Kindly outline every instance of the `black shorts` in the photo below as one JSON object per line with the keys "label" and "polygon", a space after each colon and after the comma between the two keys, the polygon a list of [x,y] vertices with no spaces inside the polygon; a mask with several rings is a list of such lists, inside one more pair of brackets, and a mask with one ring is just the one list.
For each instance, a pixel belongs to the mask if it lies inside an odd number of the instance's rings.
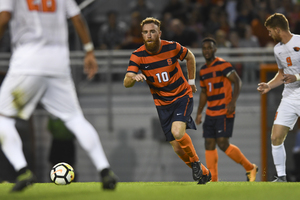
{"label": "black shorts", "polygon": [[175,140],[171,132],[172,123],[175,121],[179,121],[186,122],[186,129],[192,129],[196,130],[196,126],[191,116],[190,116],[193,110],[193,98],[189,98],[189,96],[185,96],[181,98],[180,98],[170,105],[166,106],[156,106],[161,125],[166,138],[166,141],[171,141]]}
{"label": "black shorts", "polygon": [[205,120],[203,124],[203,137],[206,138],[216,138],[225,137],[227,138],[232,137],[234,122],[234,117],[232,118],[228,118],[225,116],[212,117],[206,115]]}

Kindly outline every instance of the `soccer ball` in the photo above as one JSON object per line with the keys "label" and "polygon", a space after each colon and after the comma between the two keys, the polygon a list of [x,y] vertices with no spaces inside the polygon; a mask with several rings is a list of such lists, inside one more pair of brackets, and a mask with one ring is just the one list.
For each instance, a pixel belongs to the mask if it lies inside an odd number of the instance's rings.
{"label": "soccer ball", "polygon": [[50,174],[51,181],[58,185],[65,185],[69,184],[73,181],[75,176],[74,171],[71,165],[70,165],[66,163],[62,162],[63,163],[59,163],[52,167]]}

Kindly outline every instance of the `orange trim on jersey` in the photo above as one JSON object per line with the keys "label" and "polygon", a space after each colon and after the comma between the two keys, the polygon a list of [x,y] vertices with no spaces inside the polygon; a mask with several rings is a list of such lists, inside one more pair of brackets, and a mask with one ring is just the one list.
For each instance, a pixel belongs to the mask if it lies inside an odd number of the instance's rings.
{"label": "orange trim on jersey", "polygon": [[[199,73],[200,77],[200,86],[206,88],[207,100],[207,107],[206,114],[210,116],[216,116],[227,115],[227,111],[226,107],[232,98],[232,89],[231,82],[226,76],[230,71],[234,70],[231,64],[223,59],[216,56],[216,59],[208,66],[206,65],[202,66]],[[233,117],[234,113],[226,117]]]}
{"label": "orange trim on jersey", "polygon": [[274,118],[274,121],[277,119],[278,111],[277,111]]}

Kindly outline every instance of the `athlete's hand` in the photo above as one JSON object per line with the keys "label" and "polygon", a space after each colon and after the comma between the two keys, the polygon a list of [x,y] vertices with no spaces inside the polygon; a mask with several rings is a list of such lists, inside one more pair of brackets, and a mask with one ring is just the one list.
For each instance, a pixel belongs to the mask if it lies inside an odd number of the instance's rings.
{"label": "athlete's hand", "polygon": [[141,74],[138,74],[134,76],[132,76],[132,79],[138,82],[143,82],[145,79],[146,81],[146,79],[145,75],[140,73]]}
{"label": "athlete's hand", "polygon": [[86,54],[86,55],[84,59],[84,73],[86,73],[89,80],[91,80],[97,72],[98,71],[98,67],[96,59],[93,52],[89,52],[87,53]]}
{"label": "athlete's hand", "polygon": [[292,83],[296,81],[297,79],[295,75],[291,74],[283,74],[283,78],[284,76],[283,80],[285,84]]}
{"label": "athlete's hand", "polygon": [[264,94],[270,91],[271,89],[271,88],[267,83],[261,82],[263,83],[259,83],[258,86],[257,90],[262,94]]}
{"label": "athlete's hand", "polygon": [[202,114],[203,113],[199,114],[196,116],[195,123],[198,125],[202,123]]}
{"label": "athlete's hand", "polygon": [[192,91],[194,94],[197,90],[196,85],[190,85],[192,89]]}
{"label": "athlete's hand", "polygon": [[226,107],[227,111],[228,116],[229,115],[232,114],[235,110],[236,106],[234,102],[231,101]]}

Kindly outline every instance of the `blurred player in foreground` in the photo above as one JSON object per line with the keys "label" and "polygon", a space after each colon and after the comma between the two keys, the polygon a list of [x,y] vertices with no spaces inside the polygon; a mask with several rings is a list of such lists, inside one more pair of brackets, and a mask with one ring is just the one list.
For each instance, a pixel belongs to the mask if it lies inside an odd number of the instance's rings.
{"label": "blurred player in foreground", "polygon": [[83,148],[91,158],[102,179],[104,189],[114,189],[117,181],[115,176],[111,170],[97,133],[93,126],[85,119],[79,104],[75,90],[74,84],[71,78],[68,43],[68,33],[67,18],[70,18],[84,46],[85,52],[84,67],[89,79],[91,79],[97,71],[98,67],[94,55],[93,48],[88,29],[77,5],[74,0],[63,0],[39,1],[29,0],[25,1],[13,0],[0,0],[0,36],[1,38],[9,23],[12,42],[13,53],[11,58],[8,72],[5,78],[0,91],[0,138],[2,150],[18,174],[17,181],[12,190],[13,191],[20,191],[29,185],[33,184],[36,180],[35,176],[28,168],[22,149],[22,142],[15,127],[15,116],[25,120],[30,117],[38,102],[41,102],[45,109],[55,116],[63,120],[67,128],[72,131]]}
{"label": "blurred player in foreground", "polygon": [[[196,129],[194,122],[190,115],[191,115],[193,107],[193,92],[196,92],[195,79],[196,67],[195,58],[192,52],[178,43],[161,40],[160,21],[151,17],[143,20],[141,24],[144,43],[141,47],[132,53],[127,71],[124,80],[124,85],[126,88],[131,87],[137,82],[141,82],[146,81],[153,96],[154,102],[156,106],[160,121],[163,130],[167,141],[169,141],[177,155],[192,169],[193,179],[200,184],[204,184],[210,180],[211,176],[209,170],[201,163],[193,145],[190,136],[186,133],[186,129]],[[182,60],[186,60],[189,81],[186,80],[179,64],[178,59]],[[142,73],[138,73],[139,69]]]}
{"label": "blurred player in foreground", "polygon": [[[201,67],[199,74],[201,91],[199,101],[196,119],[196,124],[199,125],[202,121],[202,112],[207,102],[206,116],[203,125],[203,136],[205,139],[205,146],[206,164],[212,175],[212,181],[218,181],[218,155],[216,145],[228,156],[237,163],[241,164],[244,168],[246,170],[247,180],[251,182],[255,181],[258,169],[256,165],[249,162],[237,146],[230,144],[229,139],[232,135],[234,122],[236,102],[240,92],[241,85],[241,81],[238,75],[230,63],[221,58],[214,56],[217,50],[216,45],[216,41],[212,38],[204,38],[202,42],[202,52],[206,61],[205,65]],[[232,94],[232,84],[235,86]]]}
{"label": "blurred player in foreground", "polygon": [[268,17],[265,22],[265,26],[269,32],[269,36],[273,38],[276,43],[277,43],[274,48],[274,54],[278,67],[278,71],[274,78],[267,83],[259,83],[257,89],[262,95],[274,88],[284,84],[284,88],[281,101],[276,113],[272,129],[271,139],[272,153],[273,159],[277,173],[277,176],[273,182],[286,182],[286,153],[284,145],[284,141],[287,135],[289,130],[292,130],[300,114],[300,60],[299,62],[300,54],[300,35],[291,34],[288,21],[284,15],[276,13]]}

